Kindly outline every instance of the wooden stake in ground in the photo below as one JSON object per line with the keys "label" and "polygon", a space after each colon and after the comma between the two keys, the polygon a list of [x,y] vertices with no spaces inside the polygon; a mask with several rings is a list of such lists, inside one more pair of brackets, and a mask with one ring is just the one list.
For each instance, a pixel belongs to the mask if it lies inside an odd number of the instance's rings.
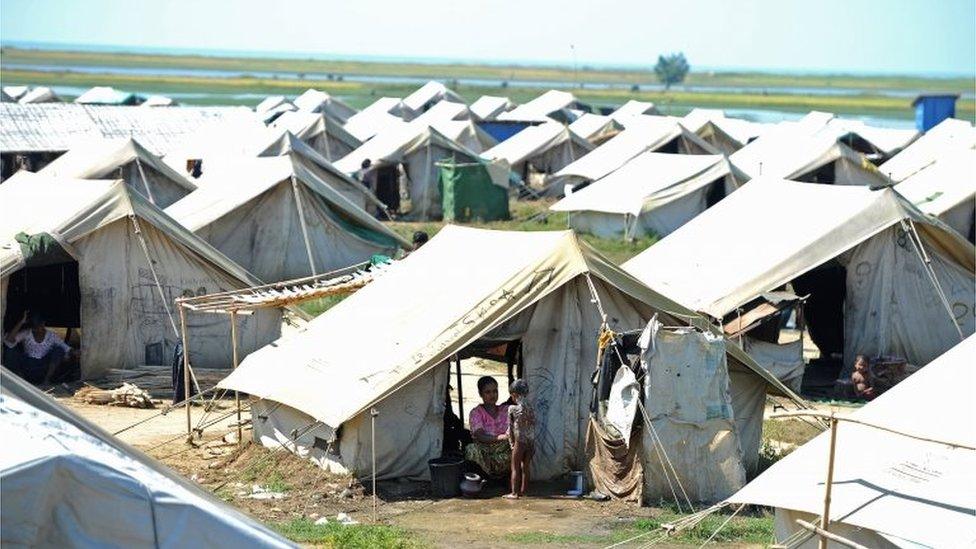
{"label": "wooden stake in ground", "polygon": [[377,519],[377,504],[376,481],[376,450],[375,446],[376,442],[375,431],[375,423],[378,412],[375,408],[371,408],[370,412],[371,418],[371,436],[372,466],[372,486],[373,522],[376,523]]}
{"label": "wooden stake in ground", "polygon": [[184,386],[184,398],[186,409],[186,417],[188,442],[192,441],[192,427],[190,397],[190,389],[191,383],[189,367],[189,352],[187,336],[186,319],[186,313],[182,304],[179,304],[179,309],[181,328],[181,334],[183,350]]}
{"label": "wooden stake in ground", "polygon": [[[830,438],[828,464],[827,475],[825,486],[824,507],[820,523],[820,528],[825,532],[829,532],[829,518],[831,499],[832,484],[834,468],[836,439],[838,422],[832,413],[830,417]],[[820,534],[819,549],[827,549],[829,539],[827,535]]]}

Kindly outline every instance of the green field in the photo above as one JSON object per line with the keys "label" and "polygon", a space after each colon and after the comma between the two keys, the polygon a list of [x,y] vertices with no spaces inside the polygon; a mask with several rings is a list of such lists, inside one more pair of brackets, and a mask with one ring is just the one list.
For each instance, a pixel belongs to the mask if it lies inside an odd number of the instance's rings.
{"label": "green field", "polygon": [[[297,95],[311,86],[347,99],[353,106],[362,107],[382,96],[404,96],[416,89],[417,84],[364,83],[339,80],[343,74],[444,79],[470,102],[484,94],[505,95],[521,103],[560,83],[578,81],[581,85],[572,91],[583,100],[596,105],[617,105],[629,99],[653,101],[667,114],[681,115],[694,107],[756,109],[801,112],[823,110],[838,113],[911,119],[910,98],[884,95],[877,90],[939,90],[960,93],[973,90],[974,79],[960,78],[926,79],[914,77],[830,75],[785,75],[737,72],[691,73],[686,80],[687,85],[716,86],[719,90],[689,91],[678,88],[669,92],[625,89],[593,89],[593,83],[654,84],[651,70],[580,68],[578,73],[564,67],[361,62],[302,59],[237,58],[56,51],[4,48],[0,54],[0,80],[4,85],[25,84],[84,87],[104,85],[132,91],[171,94],[192,93],[201,95],[181,100],[189,104],[256,104],[255,97],[239,97],[245,94],[274,94]],[[194,76],[186,75],[81,73],[71,67],[123,67],[222,70],[240,72],[232,76]],[[539,82],[539,87],[495,85],[474,86],[450,84],[457,77]],[[774,88],[845,88],[862,92],[847,95],[819,95]],[[964,99],[958,102],[957,116],[971,120],[976,119],[976,100]],[[300,79],[260,78],[248,73],[260,71],[283,71],[301,74]],[[37,71],[22,67],[30,64],[63,67],[63,71]],[[740,86],[762,90],[741,91]]]}

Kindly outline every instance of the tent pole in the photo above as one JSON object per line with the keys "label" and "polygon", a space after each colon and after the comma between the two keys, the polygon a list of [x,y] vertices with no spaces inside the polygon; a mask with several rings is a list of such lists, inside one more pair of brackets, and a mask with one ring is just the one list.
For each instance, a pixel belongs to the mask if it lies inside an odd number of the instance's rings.
{"label": "tent pole", "polygon": [[903,219],[901,223],[903,229],[908,235],[918,256],[931,280],[959,336],[961,341],[966,340],[963,331],[953,313],[952,308],[938,279],[934,270],[931,265],[931,261],[924,249],[919,235],[918,234],[913,221],[910,220],[906,223]]}
{"label": "tent pole", "polygon": [[[237,322],[237,312],[232,310],[230,313],[231,329],[232,356],[233,360],[233,369],[236,370],[239,364],[238,349]],[[242,433],[242,424],[241,426],[242,416],[240,394],[237,390],[234,394],[236,411],[237,425],[238,447],[243,444]]]}
{"label": "tent pole", "polygon": [[[833,476],[834,471],[836,439],[838,422],[832,412],[830,418],[830,440],[828,462],[827,475],[825,484],[824,507],[820,522],[820,528],[826,533],[829,529],[829,517]],[[819,543],[819,549],[827,549],[828,545],[828,537],[821,533]]]}
{"label": "tent pole", "polygon": [[461,362],[459,357],[456,354],[454,357],[456,365],[457,374],[458,396],[459,417],[463,423],[464,416],[463,407],[463,392],[462,383]]}
{"label": "tent pole", "polygon": [[152,204],[156,204],[146,177],[143,170],[140,159],[137,157],[135,161],[137,167],[149,200]]}
{"label": "tent pole", "polygon": [[298,184],[296,179],[293,175],[291,179],[294,198],[302,232],[305,246],[311,271],[314,277],[318,274],[315,264],[304,213],[302,206]]}
{"label": "tent pole", "polygon": [[375,426],[376,418],[379,414],[375,407],[370,409],[371,423],[371,431],[372,475],[372,490],[373,522],[376,523],[377,519],[377,504],[376,481],[376,433]]}
{"label": "tent pole", "polygon": [[184,398],[186,405],[186,417],[188,442],[192,441],[192,428],[190,394],[190,383],[191,385],[189,370],[189,353],[186,323],[186,313],[182,303],[179,303],[179,310],[181,329],[181,335],[183,347],[183,365],[184,387]]}

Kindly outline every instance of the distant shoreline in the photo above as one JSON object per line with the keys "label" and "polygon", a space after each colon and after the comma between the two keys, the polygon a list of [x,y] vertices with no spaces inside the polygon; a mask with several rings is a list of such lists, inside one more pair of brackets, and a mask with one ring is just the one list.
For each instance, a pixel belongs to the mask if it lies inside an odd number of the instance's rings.
{"label": "distant shoreline", "polygon": [[[573,62],[567,61],[488,59],[470,59],[443,57],[410,57],[391,55],[361,55],[332,52],[233,50],[218,49],[200,50],[191,48],[154,46],[134,46],[16,41],[0,41],[0,48],[6,49],[46,51],[104,53],[135,55],[288,61],[303,60],[312,61],[426,65],[446,65],[480,67],[573,70]],[[940,80],[962,79],[972,81],[976,80],[976,74],[954,73],[871,72],[751,67],[718,67],[693,65],[693,72],[703,74],[713,73],[723,75],[778,75],[794,77],[829,78],[902,78]],[[578,64],[580,71],[619,72],[653,74],[651,66],[654,60],[649,58],[647,65],[632,63],[590,62],[583,61]]]}
{"label": "distant shoreline", "polygon": [[131,92],[173,94],[186,104],[240,104],[254,106],[263,96],[275,94],[294,96],[311,87],[340,96],[360,108],[383,96],[405,97],[427,79],[441,80],[472,102],[482,95],[503,95],[522,103],[549,89],[564,89],[595,106],[619,105],[630,99],[649,100],[663,107],[664,112],[679,115],[695,107],[753,111],[804,113],[812,110],[904,121],[914,116],[911,104],[914,94],[923,91],[946,91],[963,95],[957,105],[957,116],[969,120],[976,118],[976,100],[971,79],[931,79],[923,78],[798,76],[767,74],[719,74],[691,73],[683,84],[664,91],[649,72],[571,69],[338,61],[158,55],[4,48],[0,60],[0,79],[5,85],[22,84],[53,86],[69,98],[92,86],[111,86]]}

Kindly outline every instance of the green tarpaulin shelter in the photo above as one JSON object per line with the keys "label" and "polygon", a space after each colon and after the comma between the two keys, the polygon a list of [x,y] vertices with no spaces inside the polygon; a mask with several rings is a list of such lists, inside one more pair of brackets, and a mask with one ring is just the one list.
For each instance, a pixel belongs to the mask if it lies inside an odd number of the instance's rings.
{"label": "green tarpaulin shelter", "polygon": [[438,185],[442,197],[443,217],[444,221],[454,221],[463,222],[473,220],[488,221],[509,219],[508,189],[493,182],[488,164],[479,162],[460,163],[449,161],[438,163],[439,173]]}

